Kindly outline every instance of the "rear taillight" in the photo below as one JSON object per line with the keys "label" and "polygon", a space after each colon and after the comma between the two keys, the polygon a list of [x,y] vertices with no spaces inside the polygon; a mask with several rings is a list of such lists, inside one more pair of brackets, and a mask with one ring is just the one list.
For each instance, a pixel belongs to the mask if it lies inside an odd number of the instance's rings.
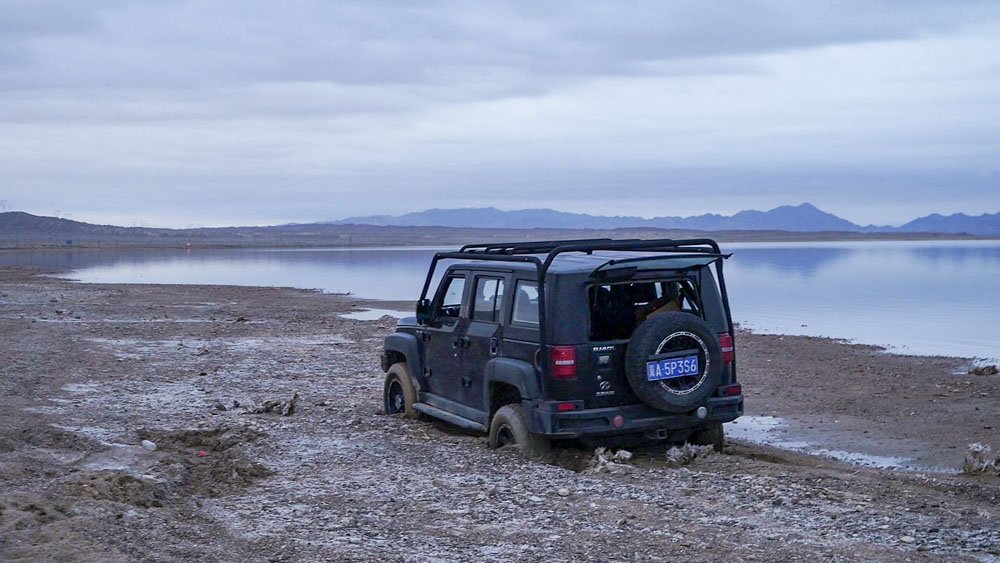
{"label": "rear taillight", "polygon": [[572,346],[556,346],[551,349],[551,370],[553,379],[574,379],[577,377],[576,354],[576,348]]}
{"label": "rear taillight", "polygon": [[730,333],[721,333],[719,336],[719,343],[722,354],[722,361],[727,364],[734,362],[735,354],[733,339]]}
{"label": "rear taillight", "polygon": [[742,394],[742,388],[740,384],[735,384],[720,389],[720,395],[728,397],[731,396],[737,396]]}

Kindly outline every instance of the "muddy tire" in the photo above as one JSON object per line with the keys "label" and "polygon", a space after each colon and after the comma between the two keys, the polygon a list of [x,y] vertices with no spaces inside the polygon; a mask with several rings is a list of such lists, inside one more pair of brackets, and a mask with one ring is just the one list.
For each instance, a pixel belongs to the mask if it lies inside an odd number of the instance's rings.
{"label": "muddy tire", "polygon": [[[721,350],[716,336],[708,324],[698,316],[682,312],[669,312],[649,318],[639,325],[633,334],[626,353],[626,375],[633,392],[643,403],[662,411],[678,413],[686,412],[700,404],[716,389],[720,381],[723,367]],[[654,358],[689,350],[698,357],[699,372],[694,375],[651,381],[647,380],[647,362]]]}
{"label": "muddy tire", "polygon": [[689,437],[688,442],[695,445],[708,445],[712,446],[715,452],[722,453],[724,449],[725,443],[724,429],[722,423],[714,423],[705,428],[698,430]]}
{"label": "muddy tire", "polygon": [[490,423],[489,436],[489,447],[493,449],[505,447],[513,447],[519,450],[526,459],[533,460],[544,460],[549,458],[551,454],[551,444],[548,439],[530,432],[527,423],[522,406],[518,404],[512,404],[501,407],[494,415]]}
{"label": "muddy tire", "polygon": [[386,414],[391,415],[401,414],[408,418],[417,418],[417,412],[413,407],[417,397],[415,388],[406,362],[400,362],[392,365],[387,373],[384,386],[384,410]]}

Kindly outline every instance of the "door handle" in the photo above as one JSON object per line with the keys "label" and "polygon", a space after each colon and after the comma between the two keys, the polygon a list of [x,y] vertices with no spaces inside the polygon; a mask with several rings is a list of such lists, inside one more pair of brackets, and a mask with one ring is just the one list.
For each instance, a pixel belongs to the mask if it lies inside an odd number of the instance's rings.
{"label": "door handle", "polygon": [[495,356],[498,354],[498,338],[494,337],[490,339],[490,355]]}

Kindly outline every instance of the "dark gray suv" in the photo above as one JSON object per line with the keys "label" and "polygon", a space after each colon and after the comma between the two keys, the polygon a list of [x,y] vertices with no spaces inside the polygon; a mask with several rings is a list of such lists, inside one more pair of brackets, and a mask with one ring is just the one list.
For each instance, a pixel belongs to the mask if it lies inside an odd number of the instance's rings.
{"label": "dark gray suv", "polygon": [[[387,373],[383,401],[387,414],[428,415],[467,429],[488,432],[491,447],[516,445],[530,457],[545,456],[553,440],[576,439],[589,443],[618,444],[652,441],[687,441],[723,448],[722,423],[737,419],[743,412],[742,388],[737,379],[733,328],[723,274],[724,255],[715,240],[627,240],[595,239],[471,245],[433,257],[414,318],[401,319],[394,333],[385,338],[382,366]],[[443,272],[437,272],[440,263],[448,262]]]}

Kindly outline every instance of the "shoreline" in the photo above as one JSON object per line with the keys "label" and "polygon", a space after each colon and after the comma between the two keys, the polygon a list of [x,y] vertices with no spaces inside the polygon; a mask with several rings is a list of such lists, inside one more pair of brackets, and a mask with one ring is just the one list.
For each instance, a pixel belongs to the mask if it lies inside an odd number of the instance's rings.
{"label": "shoreline", "polygon": [[168,235],[155,233],[146,235],[136,234],[109,236],[74,233],[23,233],[0,235],[0,251],[97,250],[267,249],[306,249],[325,248],[364,249],[391,247],[462,246],[470,241],[499,241],[506,242],[584,238],[674,238],[712,238],[721,243],[767,243],[945,241],[1000,240],[997,236],[944,233],[873,233],[830,231],[804,232],[782,231],[701,231],[658,229],[493,229],[434,227],[385,227],[349,225],[345,226],[329,226],[310,232],[275,232],[273,228],[226,228],[227,235],[211,235],[176,233]]}
{"label": "shoreline", "polygon": [[[960,378],[1000,383],[1000,377],[974,376],[970,368],[996,361],[990,358],[907,353],[892,349],[889,345],[856,342],[846,338],[775,332],[747,327],[736,323],[736,343],[739,353],[741,382],[745,379],[749,369],[752,380],[769,371],[757,361],[747,362],[747,354],[759,353],[761,343],[768,343],[764,355],[777,357],[790,356],[794,363],[804,362],[808,371],[830,375],[829,365],[846,365],[843,361],[838,362],[836,357],[865,359],[869,371],[875,366],[890,373],[901,366],[913,370],[930,368],[949,378]],[[346,320],[384,323],[383,318],[364,313],[371,311],[409,312],[415,305],[414,301],[372,299],[349,293],[329,293],[319,289],[290,287],[238,285],[92,283],[58,276],[68,270],[0,266],[0,276],[10,269],[20,269],[74,285],[100,287],[139,288],[150,291],[175,289],[192,291],[223,290],[257,292],[280,291],[313,295],[326,295],[343,300],[348,309],[337,315]],[[796,445],[805,440],[810,446],[796,449],[810,453],[839,444],[860,454],[873,456],[886,452],[884,445],[875,444],[867,448],[859,448],[850,433],[844,436],[823,436],[814,432],[816,425],[807,412],[799,412],[799,422],[784,415],[795,410],[795,402],[787,404],[766,400],[755,404],[751,401],[745,415],[751,417],[777,417],[781,419],[779,427],[756,433],[755,441],[762,445],[789,443]],[[931,455],[928,462],[910,464],[922,468],[957,466],[957,461],[946,456]],[[1000,451],[1000,433],[995,437],[980,434],[978,441],[991,444],[995,450]],[[816,362],[815,357],[820,352],[827,356],[823,365]],[[911,459],[900,449],[893,454],[901,459]],[[878,407],[884,409],[894,408],[890,401]],[[801,392],[808,394],[816,393],[806,385]],[[772,363],[774,358],[766,358],[764,363]]]}

